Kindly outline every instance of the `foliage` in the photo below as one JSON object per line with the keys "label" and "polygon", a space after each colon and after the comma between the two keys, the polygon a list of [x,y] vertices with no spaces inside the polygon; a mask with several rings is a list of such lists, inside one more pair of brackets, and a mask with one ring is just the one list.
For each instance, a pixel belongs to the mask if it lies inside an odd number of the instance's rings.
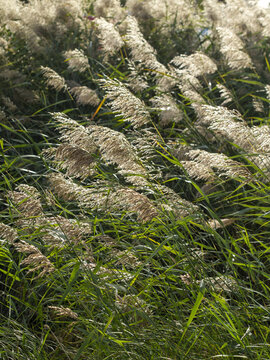
{"label": "foliage", "polygon": [[213,359],[221,357],[229,359],[270,359],[269,330],[270,266],[269,262],[270,140],[269,117],[270,90],[269,39],[269,10],[240,0],[230,2],[171,0],[34,1],[0,1],[0,127],[1,172],[0,239],[0,359],[73,359]]}

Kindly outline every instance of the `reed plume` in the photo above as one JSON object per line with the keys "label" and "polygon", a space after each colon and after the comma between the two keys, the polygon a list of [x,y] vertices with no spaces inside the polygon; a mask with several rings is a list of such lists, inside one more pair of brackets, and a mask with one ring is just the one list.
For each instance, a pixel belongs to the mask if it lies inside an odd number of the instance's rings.
{"label": "reed plume", "polygon": [[3,241],[7,241],[10,244],[12,244],[17,240],[18,236],[18,234],[16,230],[10,226],[6,225],[7,224],[0,223],[0,244],[2,240]]}
{"label": "reed plume", "polygon": [[224,56],[229,66],[233,69],[238,70],[246,68],[253,68],[252,60],[247,53],[243,51],[244,45],[240,38],[231,30],[227,28],[222,27],[218,27],[217,30],[220,40],[220,51]]}
{"label": "reed plume", "polygon": [[88,59],[85,55],[82,50],[76,49],[72,50],[69,50],[64,52],[63,55],[65,59],[65,60],[68,64],[68,69],[72,71],[74,70],[80,72],[85,72],[85,71],[90,69],[89,62],[88,64]]}
{"label": "reed plume", "polygon": [[107,78],[103,78],[105,79],[100,80],[101,85],[105,90],[106,96],[109,100],[109,104],[113,111],[118,115],[122,116],[125,121],[129,122],[136,128],[143,126],[151,121],[150,115],[147,110],[144,102],[130,92],[120,81]]}
{"label": "reed plume", "polygon": [[35,277],[35,279],[48,275],[54,271],[55,271],[55,267],[54,266],[46,256],[42,254],[40,250],[35,246],[31,245],[24,241],[20,241],[20,242],[14,244],[14,246],[18,252],[29,255],[21,262],[21,265],[24,265],[32,267],[28,270],[28,273],[36,272],[37,271],[41,270],[41,271],[38,276]]}
{"label": "reed plume", "polygon": [[55,72],[55,71],[48,67],[45,67],[41,66],[41,71],[46,80],[46,84],[49,86],[53,87],[56,91],[66,90],[67,88],[67,86],[65,82],[65,79]]}
{"label": "reed plume", "polygon": [[94,20],[97,27],[97,36],[99,40],[99,42],[101,46],[102,52],[105,57],[107,61],[108,57],[113,55],[119,51],[124,45],[124,43],[119,33],[113,24],[107,21],[103,18],[98,18]]}

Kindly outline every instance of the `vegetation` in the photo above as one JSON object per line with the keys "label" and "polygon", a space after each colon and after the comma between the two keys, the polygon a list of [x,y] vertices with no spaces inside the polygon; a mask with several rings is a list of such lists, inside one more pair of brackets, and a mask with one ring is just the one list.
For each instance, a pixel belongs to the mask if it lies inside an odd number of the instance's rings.
{"label": "vegetation", "polygon": [[217,1],[163,0],[58,0],[0,1],[0,126],[1,173],[0,184],[0,359],[7,360],[160,359],[270,359],[270,353],[270,220],[270,134],[269,121],[270,85],[270,11],[245,0]]}

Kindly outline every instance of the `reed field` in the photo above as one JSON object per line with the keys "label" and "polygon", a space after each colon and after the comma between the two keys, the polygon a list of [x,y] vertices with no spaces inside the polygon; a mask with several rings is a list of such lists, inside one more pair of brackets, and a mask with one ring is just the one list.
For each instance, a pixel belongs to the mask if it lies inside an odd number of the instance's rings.
{"label": "reed field", "polygon": [[0,360],[147,360],[270,359],[270,8],[261,8],[256,1],[236,0],[0,0],[0,160]]}

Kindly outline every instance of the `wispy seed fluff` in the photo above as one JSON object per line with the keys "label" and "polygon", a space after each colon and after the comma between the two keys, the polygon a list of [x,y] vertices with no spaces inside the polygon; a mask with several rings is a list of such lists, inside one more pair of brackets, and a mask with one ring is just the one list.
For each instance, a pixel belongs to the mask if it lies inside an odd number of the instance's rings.
{"label": "wispy seed fluff", "polygon": [[106,93],[106,97],[110,100],[109,104],[114,112],[118,113],[126,121],[131,122],[134,128],[140,127],[150,122],[151,120],[150,115],[146,109],[145,103],[131,93],[122,83],[117,80],[116,81],[108,78],[100,80],[100,82]]}
{"label": "wispy seed fluff", "polygon": [[58,169],[66,170],[67,176],[75,177],[84,179],[96,173],[95,169],[96,161],[94,154],[88,152],[75,145],[66,144],[62,144],[56,148],[52,148],[43,152],[43,155],[48,158],[52,159],[55,166]]}
{"label": "wispy seed fluff", "polygon": [[155,192],[157,196],[156,202],[156,206],[161,210],[171,212],[175,215],[175,217],[180,219],[193,213],[199,208],[190,202],[184,199],[172,189],[164,185],[155,185],[151,187]]}
{"label": "wispy seed fluff", "polygon": [[43,215],[42,204],[41,206],[40,195],[39,193],[34,187],[23,184],[16,188],[17,191],[12,191],[8,192],[9,199],[13,202],[20,217],[34,217]]}
{"label": "wispy seed fluff", "polygon": [[11,244],[13,244],[17,238],[18,236],[17,231],[11,227],[5,224],[1,223],[0,224],[0,243],[4,240]]}
{"label": "wispy seed fluff", "polygon": [[60,307],[54,306],[48,306],[48,310],[49,309],[53,312],[55,316],[60,317],[70,318],[76,320],[78,319],[78,314],[73,311],[69,308],[68,308],[61,306]]}
{"label": "wispy seed fluff", "polygon": [[24,265],[32,267],[32,268],[28,270],[28,274],[29,273],[37,271],[42,270],[36,278],[40,278],[41,277],[49,274],[55,270],[55,267],[45,255],[43,255],[39,249],[33,245],[31,245],[24,241],[20,241],[19,243],[14,244],[14,246],[18,252],[23,253],[28,255],[21,263],[21,265]]}
{"label": "wispy seed fluff", "polygon": [[161,126],[166,126],[170,123],[179,123],[183,118],[183,112],[180,110],[172,97],[168,95],[159,95],[161,96],[156,96],[149,101],[155,106],[154,110],[155,109],[159,111],[160,122]]}
{"label": "wispy seed fluff", "polygon": [[133,61],[143,65],[152,70],[156,77],[158,88],[164,91],[168,91],[175,85],[176,81],[170,74],[167,68],[157,60],[156,56],[156,52],[154,48],[147,42],[141,32],[136,18],[132,16],[128,16],[126,20],[127,26],[126,36],[125,38],[127,45],[131,52],[131,56]]}
{"label": "wispy seed fluff", "polygon": [[232,69],[239,70],[245,68],[253,68],[252,61],[248,54],[243,51],[244,45],[240,38],[231,30],[227,28],[223,27],[218,27],[217,30],[220,40],[220,52],[224,55],[226,60],[228,64]]}
{"label": "wispy seed fluff", "polygon": [[66,80],[62,77],[56,72],[50,68],[41,66],[41,69],[42,73],[46,80],[46,84],[49,86],[53,87],[56,91],[66,90],[67,88],[65,81]]}
{"label": "wispy seed fluff", "polygon": [[165,66],[158,62],[156,58],[156,52],[154,48],[146,41],[143,35],[140,30],[138,23],[135,17],[131,16],[128,16],[126,22],[127,20],[127,31],[126,38],[128,48],[130,49],[133,61],[137,61],[141,62],[151,69],[159,71],[164,73],[168,72]]}
{"label": "wispy seed fluff", "polygon": [[122,187],[117,187],[111,188],[108,183],[100,182],[93,184],[91,188],[85,188],[76,184],[70,180],[66,179],[60,174],[51,174],[49,179],[51,191],[55,193],[61,198],[67,201],[76,201],[81,206],[85,208],[97,209],[103,211],[125,211],[137,214],[138,221],[142,222],[146,222],[151,220],[158,215],[158,213],[155,207],[147,197],[131,189]]}
{"label": "wispy seed fluff", "polygon": [[44,233],[42,237],[46,244],[55,247],[60,247],[82,243],[84,236],[92,233],[92,226],[83,219],[79,222],[73,219],[68,219],[58,215],[59,216],[53,217],[48,217],[44,218],[40,224]]}
{"label": "wispy seed fluff", "polygon": [[212,74],[217,71],[217,67],[215,63],[208,56],[201,52],[195,52],[194,54],[187,56],[188,55],[183,55],[177,56],[171,60],[171,64],[182,69],[186,69],[189,72],[194,76],[196,77],[208,74]]}
{"label": "wispy seed fluff", "polygon": [[75,86],[70,89],[70,93],[75,97],[77,104],[85,106],[87,105],[96,106],[99,104],[100,100],[98,96],[95,91],[85,86]]}
{"label": "wispy seed fluff", "polygon": [[233,101],[233,96],[230,90],[223,85],[221,84],[217,84],[216,86],[219,91],[220,95],[220,96],[223,101],[221,104],[221,106],[224,106],[229,103]]}
{"label": "wispy seed fluff", "polygon": [[141,185],[147,183],[146,179],[147,173],[139,161],[132,147],[126,137],[121,133],[105,127],[93,125],[86,127],[80,125],[65,115],[60,113],[53,113],[54,119],[60,123],[59,131],[62,135],[60,139],[70,144],[68,145],[64,144],[56,149],[52,149],[53,153],[48,155],[55,156],[55,160],[63,161],[59,166],[66,169],[69,176],[77,176],[76,173],[81,176],[89,174],[91,168],[94,170],[95,163],[93,157],[99,152],[103,160],[109,164],[116,164],[120,170],[119,173],[126,177],[127,181],[135,185]]}
{"label": "wispy seed fluff", "polygon": [[97,36],[101,45],[103,54],[104,54],[106,59],[110,56],[115,54],[118,51],[124,46],[124,43],[119,33],[113,24],[107,21],[103,18],[98,18],[94,20],[97,27]]}
{"label": "wispy seed fluff", "polygon": [[191,176],[198,179],[207,180],[212,180],[215,173],[219,176],[224,176],[232,178],[250,178],[251,176],[250,172],[240,163],[231,159],[224,154],[214,153],[210,153],[204,150],[197,149],[195,150],[189,150],[185,155],[189,157],[191,161],[183,161],[182,164],[186,169]]}
{"label": "wispy seed fluff", "polygon": [[128,67],[129,71],[128,78],[128,86],[135,92],[139,92],[144,90],[149,87],[149,86],[145,78],[139,75],[140,67],[141,69],[140,63],[137,67],[136,64],[132,61],[128,61],[127,59],[128,63]]}
{"label": "wispy seed fluff", "polygon": [[102,157],[107,163],[116,164],[120,169],[119,173],[126,177],[127,181],[135,185],[142,185],[147,183],[145,177],[147,173],[143,167],[139,164],[139,160],[135,154],[130,144],[126,138],[122,133],[115,131],[105,127],[92,125],[87,128],[92,140],[99,149]]}
{"label": "wispy seed fluff", "polygon": [[220,140],[228,140],[237,145],[247,153],[247,157],[260,167],[265,170],[268,174],[270,170],[269,154],[270,150],[270,129],[268,125],[266,125],[259,127],[257,126],[249,127],[241,117],[241,116],[238,112],[229,110],[221,106],[216,107],[207,105],[202,105],[200,112],[201,117],[199,121],[199,125],[206,126],[209,130],[213,131]]}
{"label": "wispy seed fluff", "polygon": [[65,60],[68,64],[68,69],[72,71],[74,70],[79,72],[83,72],[89,69],[90,69],[89,62],[88,64],[88,59],[82,51],[83,50],[75,49],[74,50],[70,50],[63,53]]}
{"label": "wispy seed fluff", "polygon": [[121,4],[120,0],[96,0],[94,3],[94,13],[96,16],[111,19],[115,22],[119,21],[124,17],[126,13],[125,9],[121,6]]}

